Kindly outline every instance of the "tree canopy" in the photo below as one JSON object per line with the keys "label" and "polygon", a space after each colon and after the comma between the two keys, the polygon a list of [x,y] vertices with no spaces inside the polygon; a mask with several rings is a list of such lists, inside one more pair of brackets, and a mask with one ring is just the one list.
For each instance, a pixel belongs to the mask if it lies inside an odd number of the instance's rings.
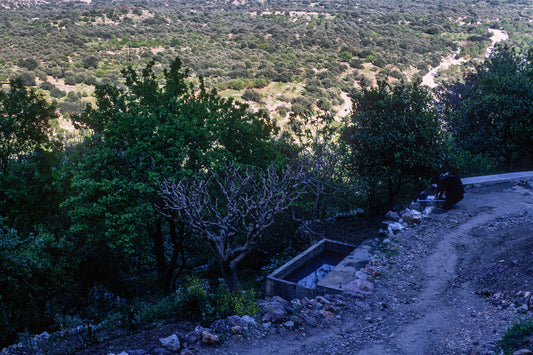
{"label": "tree canopy", "polygon": [[391,85],[385,82],[380,82],[377,87],[365,87],[352,93],[353,111],[350,123],[344,130],[341,137],[348,149],[346,168],[357,176],[357,180],[366,194],[370,208],[379,208],[384,205],[390,207],[394,204],[396,197],[406,182],[416,182],[419,177],[428,176],[434,173],[437,169],[441,145],[440,123],[433,107],[433,99],[429,90],[421,86],[419,80],[412,83],[402,81],[395,85]]}
{"label": "tree canopy", "polygon": [[10,159],[19,157],[23,154],[31,154],[37,149],[43,149],[51,146],[53,142],[52,135],[51,120],[58,118],[55,105],[50,103],[41,95],[34,90],[26,88],[20,80],[12,80],[8,92],[0,90],[0,162],[1,168],[5,171]]}
{"label": "tree canopy", "polygon": [[451,128],[458,146],[464,149],[490,157],[503,160],[507,169],[511,169],[524,158],[528,157],[530,162],[533,157],[533,108],[532,104],[533,98],[533,50],[521,50],[507,46],[496,48],[493,54],[477,67],[476,71],[466,76],[464,84],[456,82],[448,85],[447,105],[450,111],[449,118]]}
{"label": "tree canopy", "polygon": [[[268,164],[279,155],[270,140],[275,127],[262,113],[255,114],[247,110],[247,106],[219,97],[215,91],[207,91],[200,80],[200,88],[195,88],[189,79],[187,71],[182,70],[180,60],[176,59],[164,73],[161,84],[153,70],[153,62],[147,65],[139,76],[131,67],[123,71],[126,83],[126,90],[111,86],[100,86],[96,92],[96,107],[88,107],[83,113],[75,118],[77,124],[90,128],[94,133],[87,138],[72,179],[73,193],[63,206],[68,209],[73,222],[71,231],[90,245],[108,245],[145,260],[150,255],[156,259],[160,276],[168,284],[174,271],[170,264],[176,263],[177,253],[182,252],[186,231],[178,226],[170,219],[163,219],[155,207],[159,202],[158,190],[160,181],[166,178],[192,177],[206,170],[214,170],[226,161],[231,160],[241,164],[260,165]],[[171,245],[169,253],[174,255],[168,258],[164,245]]]}

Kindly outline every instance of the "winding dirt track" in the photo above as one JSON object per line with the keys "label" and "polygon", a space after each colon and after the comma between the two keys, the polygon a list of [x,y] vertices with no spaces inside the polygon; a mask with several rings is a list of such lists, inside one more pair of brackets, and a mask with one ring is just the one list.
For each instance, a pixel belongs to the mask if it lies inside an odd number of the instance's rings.
{"label": "winding dirt track", "polygon": [[295,331],[279,329],[262,339],[231,340],[221,347],[201,350],[206,354],[373,354],[467,354],[492,350],[506,328],[521,319],[533,317],[533,313],[518,314],[506,299],[510,300],[520,291],[533,291],[533,269],[530,262],[533,258],[533,189],[531,185],[504,184],[467,190],[464,200],[448,213],[433,214],[420,225],[414,226],[394,237],[391,244],[399,254],[384,259],[375,268],[383,273],[375,282],[376,292],[363,300],[354,299],[347,309],[339,313],[337,319],[327,326]]}
{"label": "winding dirt track", "polygon": [[[438,74],[441,70],[445,70],[452,65],[457,65],[467,61],[465,58],[454,58],[460,51],[459,49],[456,53],[444,58],[438,66],[430,70],[427,74],[423,76],[422,84],[431,88],[434,88],[438,86],[434,79]],[[491,40],[492,44],[487,49],[485,55],[487,58],[491,54],[493,50],[495,45],[499,42],[504,41],[510,36],[504,31],[496,29],[488,29],[492,33]]]}

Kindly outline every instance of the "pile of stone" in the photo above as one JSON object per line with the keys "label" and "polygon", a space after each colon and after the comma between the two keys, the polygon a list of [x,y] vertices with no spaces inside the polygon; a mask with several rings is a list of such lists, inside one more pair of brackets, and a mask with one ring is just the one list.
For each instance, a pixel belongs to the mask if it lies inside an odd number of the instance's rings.
{"label": "pile of stone", "polygon": [[483,297],[487,297],[492,304],[501,309],[505,309],[512,312],[516,313],[525,314],[529,312],[533,312],[533,301],[532,292],[528,291],[519,291],[514,295],[507,292],[496,292],[494,293],[486,289],[478,293]]}
{"label": "pile of stone", "polygon": [[328,327],[333,325],[337,320],[341,319],[342,310],[353,302],[360,303],[361,299],[373,292],[374,286],[372,282],[360,278],[351,282],[347,287],[345,292],[341,294],[318,296],[311,298],[294,299],[289,301],[277,296],[258,301],[261,313],[255,317],[235,315],[214,321],[209,328],[198,326],[193,330],[185,334],[175,333],[159,339],[160,345],[146,351],[141,349],[125,351],[117,353],[109,353],[109,355],[144,355],[148,354],[163,355],[179,354],[184,355],[193,354],[198,348],[220,344],[221,339],[252,337],[263,338],[269,334],[284,331],[293,331],[304,332],[307,327]]}
{"label": "pile of stone", "polygon": [[421,223],[423,219],[428,217],[432,212],[434,207],[427,207],[423,208],[420,204],[416,203],[412,203],[410,207],[398,212],[394,211],[389,211],[385,216],[386,220],[382,223],[386,225],[386,229],[381,229],[379,233],[391,237],[397,234],[406,228],[410,225]]}

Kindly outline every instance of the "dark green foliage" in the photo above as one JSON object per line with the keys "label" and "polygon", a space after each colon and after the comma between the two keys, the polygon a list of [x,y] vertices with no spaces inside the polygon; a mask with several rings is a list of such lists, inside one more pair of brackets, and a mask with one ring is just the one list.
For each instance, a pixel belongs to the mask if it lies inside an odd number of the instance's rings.
{"label": "dark green foliage", "polygon": [[224,318],[233,315],[237,315],[242,316],[246,315],[253,316],[259,313],[259,309],[256,302],[258,295],[253,289],[245,291],[231,293],[224,285],[220,284],[214,290],[209,286],[207,282],[195,277],[188,277],[179,288],[175,294],[160,300],[154,304],[148,305],[139,311],[141,320],[145,322],[150,322],[159,319],[167,319],[171,318],[195,320],[204,322],[207,326],[216,319]]}
{"label": "dark green foliage", "polygon": [[83,67],[87,69],[92,68],[97,68],[99,63],[99,59],[94,56],[88,56],[84,58],[83,59],[82,64],[83,62]]}
{"label": "dark green foliage", "polygon": [[460,148],[495,159],[503,159],[506,168],[511,169],[525,158],[529,162],[533,162],[533,105],[531,104],[533,96],[533,50],[521,51],[508,46],[498,48],[494,54],[477,67],[476,71],[465,78],[465,84],[455,83],[448,86],[445,96],[448,106],[449,119],[454,138]]}
{"label": "dark green foliage", "polygon": [[68,182],[66,176],[61,173],[60,166],[63,158],[61,153],[38,152],[9,162],[8,166],[0,176],[0,216],[7,218],[8,225],[16,228],[19,232],[30,233],[45,226],[47,230],[60,230],[66,223],[66,218],[59,209],[59,205],[66,195]]}
{"label": "dark green foliage", "polygon": [[509,328],[502,337],[500,344],[501,348],[505,354],[511,354],[516,351],[522,349],[533,350],[533,345],[530,340],[533,335],[533,321],[529,320],[514,325]]}
{"label": "dark green foliage", "polygon": [[62,311],[58,302],[66,287],[71,285],[74,281],[72,277],[73,265],[68,251],[72,249],[72,245],[62,238],[57,238],[50,234],[44,232],[22,236],[14,230],[5,226],[3,219],[0,223],[0,284],[0,346],[7,344],[15,340],[17,332],[28,330],[37,332],[52,324],[54,313]]}
{"label": "dark green foliage", "polygon": [[26,70],[22,70],[22,71],[15,73],[13,77],[15,79],[13,80],[21,81],[24,86],[35,86],[36,84],[35,77],[35,73],[31,71]]}
{"label": "dark green foliage", "polygon": [[262,100],[262,96],[258,91],[249,89],[246,89],[242,96],[243,99],[248,101],[252,101],[259,102]]}
{"label": "dark green foliage", "polygon": [[[402,72],[421,63],[427,64],[456,51],[458,39],[466,41],[464,53],[481,55],[487,44],[487,21],[497,28],[503,27],[513,35],[513,41],[531,42],[527,11],[518,11],[517,6],[503,3],[493,7],[478,1],[475,7],[441,4],[436,1],[420,2],[360,1],[356,10],[350,0],[337,1],[334,6],[327,2],[313,3],[304,1],[271,3],[280,14],[266,14],[260,2],[249,2],[239,5],[217,2],[216,5],[203,0],[165,4],[157,1],[133,7],[129,13],[124,12],[121,2],[106,4],[100,1],[89,4],[66,2],[8,9],[0,13],[1,27],[5,35],[0,40],[0,59],[8,64],[6,71],[41,69],[57,78],[74,67],[92,72],[116,69],[128,63],[135,65],[142,63],[144,58],[153,58],[157,63],[168,64],[178,53],[188,66],[205,77],[207,86],[243,88],[264,87],[265,82],[255,82],[259,79],[293,82],[302,81],[302,71],[327,69],[338,75],[330,66],[340,69],[348,62],[356,69],[360,69],[363,58],[384,68],[394,66]],[[456,18],[464,18],[473,24],[484,22],[479,25],[457,25]],[[306,17],[294,12],[309,12]],[[113,77],[104,82],[115,83]],[[68,82],[76,82],[69,75]],[[144,16],[135,15],[144,10]],[[158,51],[165,46],[165,52]]]}
{"label": "dark green foliage", "polygon": [[349,126],[344,129],[342,140],[347,146],[348,152],[345,168],[356,176],[355,179],[366,196],[370,208],[379,210],[385,206],[389,208],[394,204],[403,187],[413,188],[420,177],[434,175],[439,163],[439,155],[442,148],[438,117],[432,106],[433,100],[429,90],[420,86],[420,82],[408,83],[403,81],[394,86],[381,81],[377,88],[365,88],[352,93],[354,112]]}
{"label": "dark green foliage", "polygon": [[30,71],[32,71],[36,69],[39,65],[39,63],[33,58],[28,58],[24,59],[20,59],[18,65],[27,69]]}
{"label": "dark green foliage", "polygon": [[50,121],[57,118],[56,108],[54,104],[49,104],[42,96],[32,89],[27,89],[20,80],[15,80],[10,83],[9,91],[0,91],[0,168],[5,171],[10,160],[18,157],[24,154],[31,154],[37,149],[47,149],[53,146],[54,141],[50,139],[51,131]]}
{"label": "dark green foliage", "polygon": [[206,169],[213,169],[227,159],[254,165],[267,164],[278,155],[269,141],[274,128],[262,113],[256,114],[250,113],[246,106],[221,98],[213,91],[207,91],[201,82],[199,91],[186,81],[189,74],[181,69],[181,62],[177,58],[164,73],[164,80],[160,84],[153,70],[153,62],[147,65],[140,76],[131,67],[123,71],[127,90],[111,86],[101,86],[96,89],[97,107],[89,107],[75,119],[77,123],[93,130],[94,134],[86,139],[79,162],[74,169],[72,183],[73,193],[63,204],[72,219],[71,231],[85,248],[107,246],[123,250],[125,254],[138,259],[142,263],[156,262],[159,278],[167,290],[171,290],[176,270],[189,258],[187,250],[191,247],[187,238],[188,230],[171,219],[162,217],[155,207],[160,201],[158,188],[164,177],[178,178],[192,176]]}
{"label": "dark green foliage", "polygon": [[442,170],[445,171],[452,172],[457,175],[463,177],[488,175],[500,172],[501,160],[485,156],[479,153],[475,154],[467,150],[460,148],[449,133],[446,139],[445,147],[447,152]]}
{"label": "dark green foliage", "polygon": [[364,61],[359,58],[354,58],[350,60],[349,63],[352,68],[358,69],[362,69],[364,68],[363,65]]}

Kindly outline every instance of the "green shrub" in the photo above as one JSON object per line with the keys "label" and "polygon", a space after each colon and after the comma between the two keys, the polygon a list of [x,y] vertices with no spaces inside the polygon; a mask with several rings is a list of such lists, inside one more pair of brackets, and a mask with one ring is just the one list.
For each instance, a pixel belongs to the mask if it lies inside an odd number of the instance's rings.
{"label": "green shrub", "polygon": [[505,332],[500,341],[501,348],[505,354],[511,354],[517,350],[524,349],[533,350],[533,343],[528,341],[533,335],[533,320],[529,320],[524,322],[519,323],[512,326]]}
{"label": "green shrub", "polygon": [[277,111],[280,116],[285,117],[290,110],[290,108],[286,106],[282,105],[283,106],[278,106]]}
{"label": "green shrub", "polygon": [[261,101],[263,97],[262,94],[257,91],[249,89],[244,90],[244,94],[242,96],[243,99],[249,101],[259,102]]}
{"label": "green shrub", "polygon": [[237,315],[242,316],[247,315],[251,316],[259,313],[259,307],[256,301],[257,299],[256,291],[252,289],[248,291],[243,291],[236,293],[232,293],[221,283],[213,296],[216,306],[217,314],[222,318],[233,315]]}
{"label": "green shrub", "polygon": [[31,234],[23,237],[14,230],[4,225],[4,219],[0,218],[0,271],[0,324],[0,348],[14,341],[17,334],[25,330],[33,332],[41,331],[54,320],[49,318],[56,310],[57,303],[55,297],[63,293],[65,285],[73,281],[69,269],[71,261],[64,255],[70,246],[67,242],[47,233]]}
{"label": "green shrub", "polygon": [[475,154],[467,150],[461,149],[455,146],[453,142],[448,140],[446,143],[448,152],[446,158],[447,162],[445,168],[450,171],[452,171],[456,174],[463,177],[485,175],[493,174],[499,172],[502,165],[502,162],[494,158],[488,157],[480,153],[479,154]]}
{"label": "green shrub", "polygon": [[150,322],[159,319],[167,319],[172,318],[185,319],[199,321],[209,324],[216,319],[220,318],[224,318],[231,315],[254,315],[259,313],[259,308],[256,302],[257,298],[257,294],[255,290],[242,291],[237,293],[231,293],[225,285],[221,284],[212,292],[210,287],[202,280],[196,277],[188,276],[186,280],[185,284],[181,286],[175,294],[161,299],[154,304],[146,305],[140,313],[139,319],[144,322]]}

